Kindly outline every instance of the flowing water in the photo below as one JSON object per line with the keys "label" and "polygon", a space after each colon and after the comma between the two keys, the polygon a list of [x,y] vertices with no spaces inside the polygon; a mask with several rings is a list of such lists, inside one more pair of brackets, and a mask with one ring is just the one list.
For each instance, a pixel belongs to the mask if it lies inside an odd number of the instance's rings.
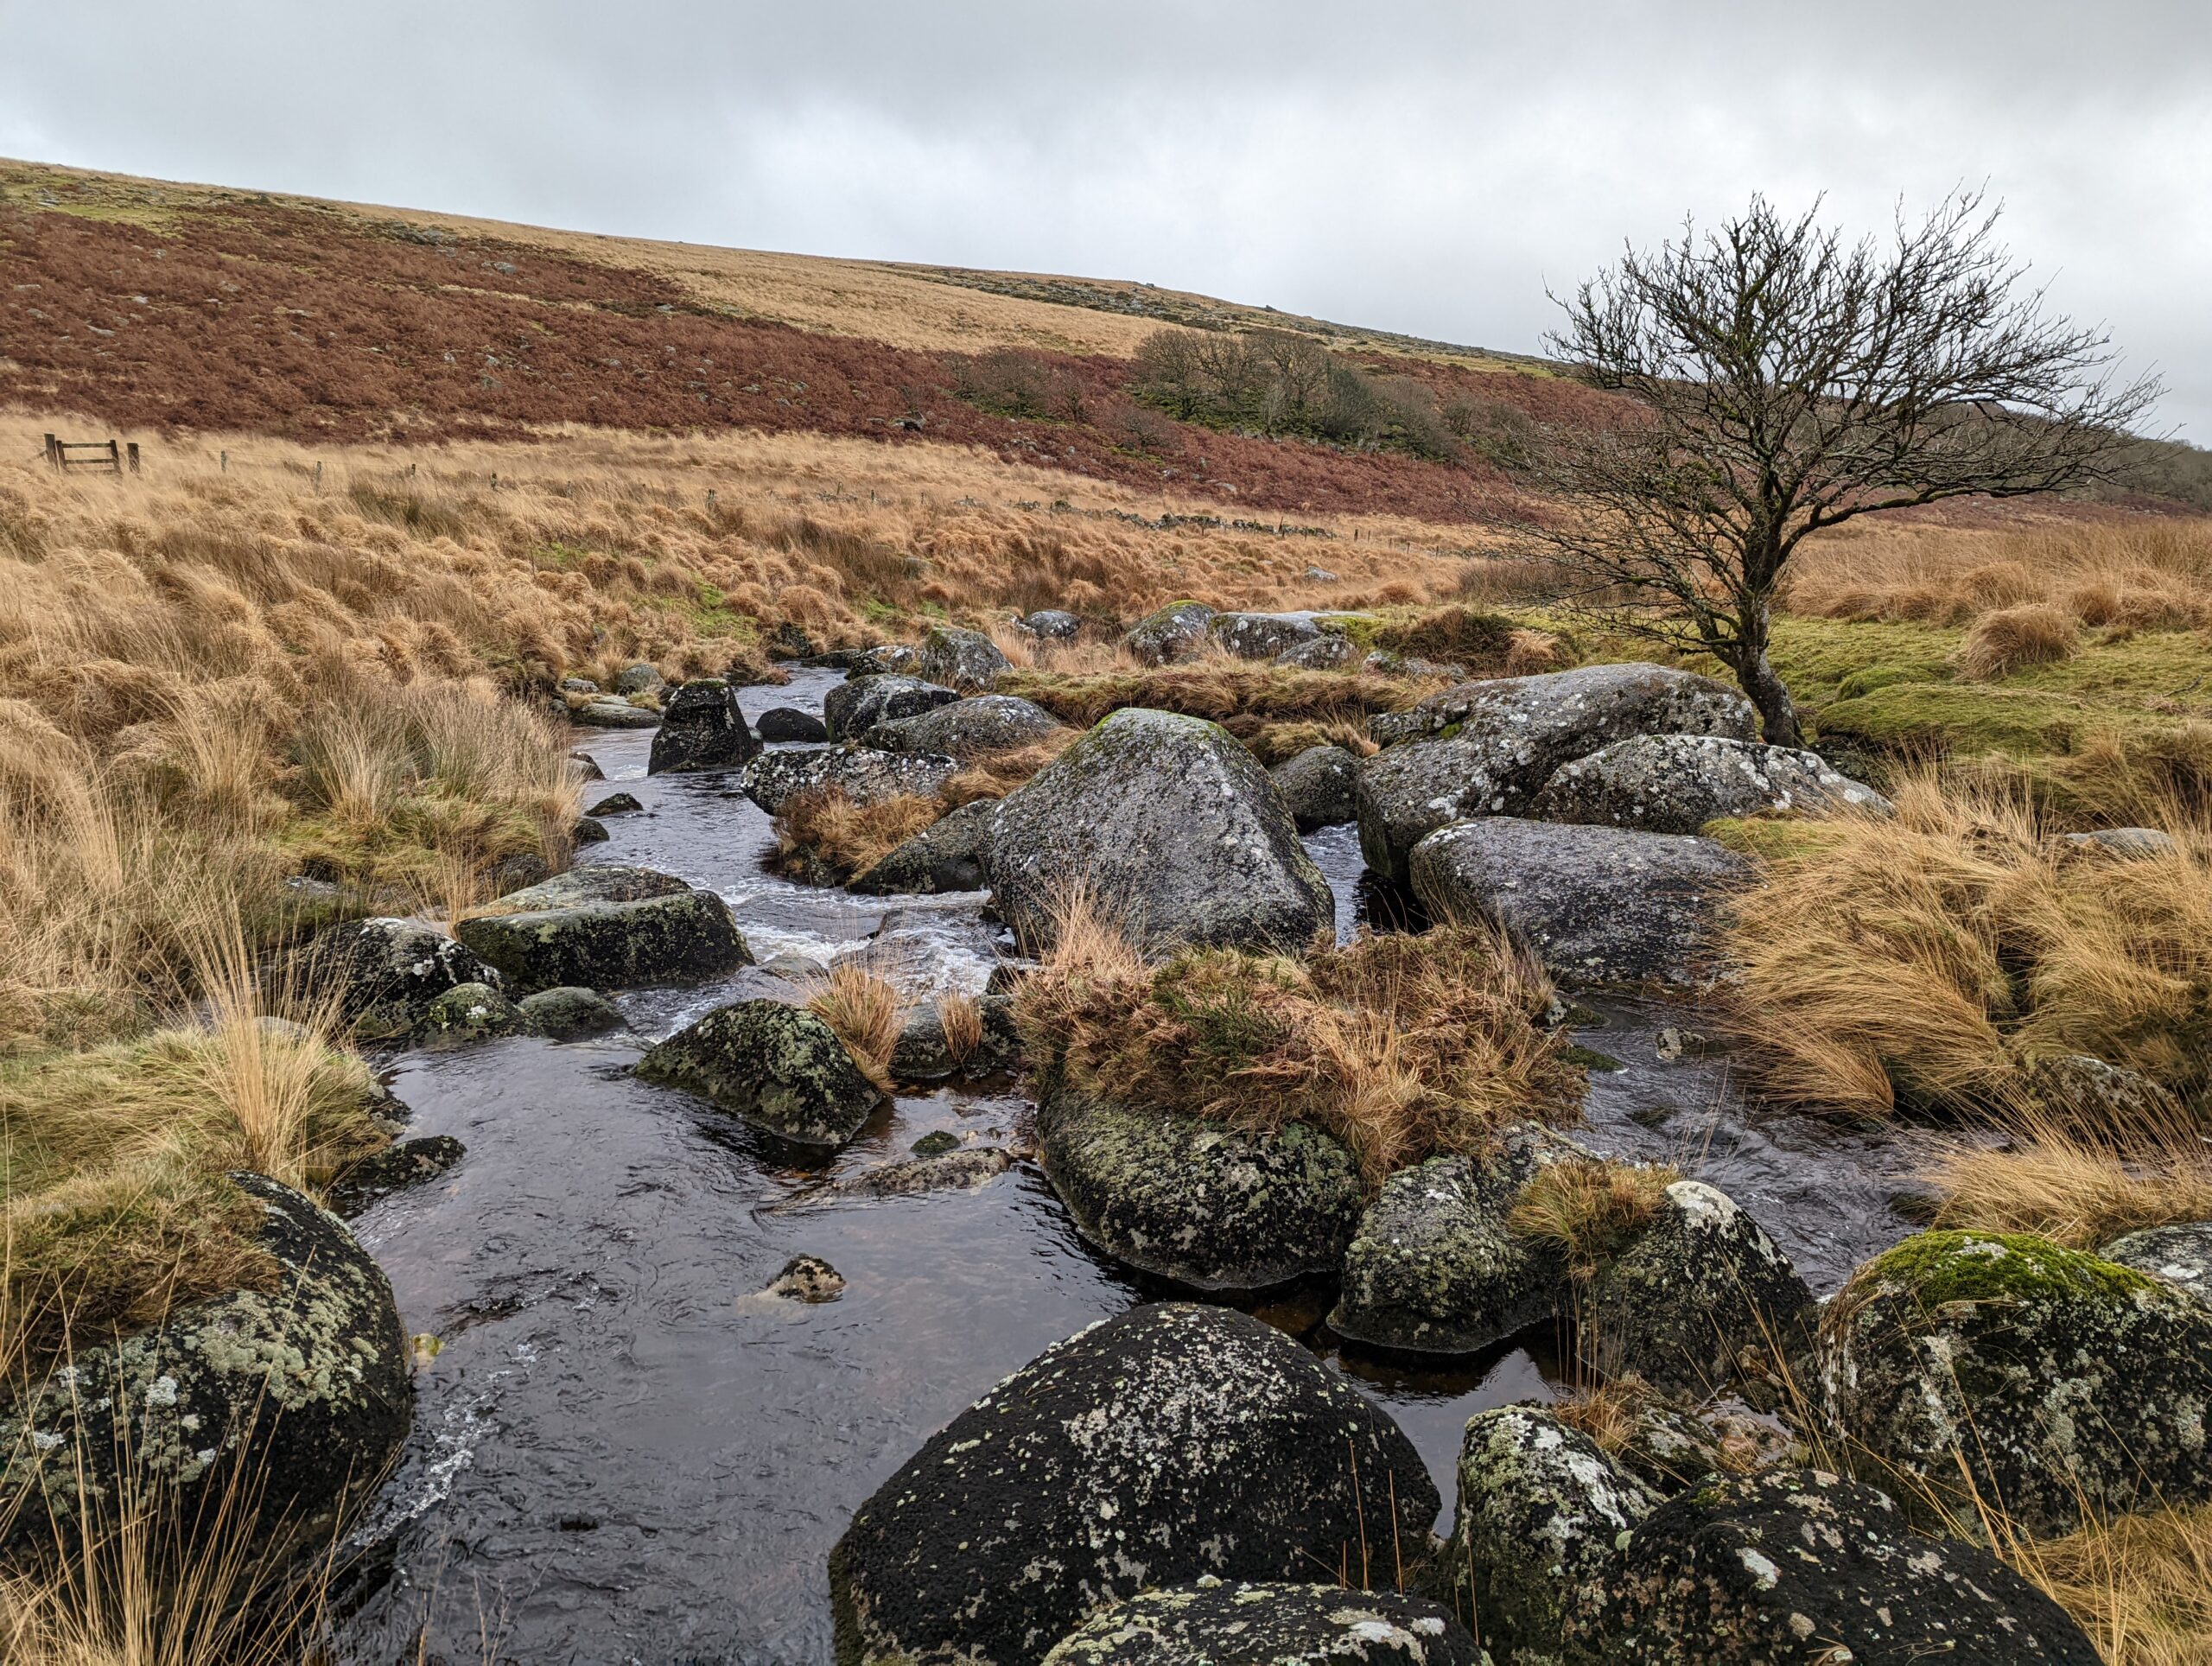
{"label": "flowing water", "polygon": [[[641,1046],[723,1001],[791,988],[755,967],[714,987],[621,995],[631,1033],[566,1045],[523,1038],[404,1058],[391,1080],[418,1133],[457,1135],[468,1155],[449,1176],[378,1203],[354,1224],[390,1274],[407,1329],[444,1345],[419,1372],[416,1419],[403,1465],[357,1536],[366,1573],[349,1597],[341,1650],[351,1661],[822,1663],[831,1656],[824,1557],[856,1506],[931,1434],[997,1380],[1079,1327],[1161,1292],[1088,1250],[1031,1162],[971,1191],[874,1200],[836,1194],[831,1183],[904,1155],[920,1135],[945,1129],[967,1143],[1018,1143],[1029,1108],[1010,1082],[901,1097],[830,1161],[809,1167],[692,1097],[630,1076]],[[1609,1152],[1669,1158],[1727,1189],[1766,1224],[1821,1290],[1907,1229],[1891,1207],[1894,1154],[1880,1143],[1746,1111],[1726,1071],[1669,1012],[1619,1002],[1599,1009],[1580,1039],[1624,1067],[1593,1075],[1587,1138]],[[645,777],[649,735],[592,734],[582,743],[645,809],[607,821],[613,837],[584,859],[649,865],[712,887],[728,900],[758,960],[793,952],[819,963],[874,944],[914,987],[981,989],[997,945],[976,897],[873,900],[797,887],[762,871],[768,821],[725,777]],[[1301,1292],[1257,1307],[1392,1411],[1428,1462],[1448,1505],[1461,1425],[1478,1408],[1550,1394],[1559,1373],[1544,1341],[1425,1370],[1338,1351],[1320,1324],[1327,1293]],[[1338,893],[1341,935],[1365,908],[1356,836],[1335,828],[1307,840]],[[825,1257],[849,1281],[836,1301],[811,1307],[759,1294],[798,1253]],[[835,674],[800,673],[788,686],[745,691],[747,715],[777,704],[816,710]]]}

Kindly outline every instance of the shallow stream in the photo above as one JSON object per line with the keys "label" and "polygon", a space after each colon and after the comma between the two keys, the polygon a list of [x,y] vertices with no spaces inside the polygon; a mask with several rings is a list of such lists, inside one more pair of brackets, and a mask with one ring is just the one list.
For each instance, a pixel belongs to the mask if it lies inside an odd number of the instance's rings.
{"label": "shallow stream", "polygon": [[[630,1077],[640,1048],[723,1001],[789,989],[753,968],[715,986],[620,996],[632,1033],[564,1045],[524,1038],[403,1058],[391,1081],[419,1134],[457,1135],[468,1155],[447,1178],[379,1202],[354,1224],[391,1275],[406,1327],[445,1345],[419,1371],[416,1420],[402,1467],[358,1534],[371,1574],[340,1629],[349,1661],[824,1663],[832,1656],[824,1558],[854,1510],[931,1434],[996,1381],[1072,1331],[1160,1292],[1084,1247],[1033,1163],[1023,1163],[975,1191],[872,1200],[826,1195],[827,1184],[894,1159],[938,1128],[976,1144],[1018,1140],[1028,1108],[1012,1084],[901,1097],[828,1165],[806,1169],[699,1100]],[[1751,1209],[1821,1292],[1909,1228],[1891,1205],[1902,1156],[1880,1141],[1749,1110],[1677,1014],[1615,1002],[1580,1038],[1624,1067],[1593,1074],[1586,1139],[1612,1153],[1671,1158]],[[724,777],[645,777],[649,734],[591,733],[579,738],[609,779],[644,802],[582,857],[673,871],[728,898],[758,960],[791,951],[818,960],[895,937],[898,975],[920,987],[981,989],[995,946],[975,897],[880,900],[804,888],[762,872],[768,819]],[[1549,1393],[1557,1367],[1525,1347],[1433,1370],[1341,1352],[1321,1326],[1325,1292],[1287,1297],[1255,1311],[1301,1339],[1392,1411],[1428,1461],[1448,1505],[1461,1424],[1477,1408]],[[825,1257],[849,1282],[836,1302],[810,1307],[756,1294],[798,1253]],[[1357,838],[1344,827],[1307,840],[1338,893],[1340,933],[1353,930],[1362,908]],[[836,673],[801,672],[787,686],[745,690],[747,715],[779,704],[815,711]]]}

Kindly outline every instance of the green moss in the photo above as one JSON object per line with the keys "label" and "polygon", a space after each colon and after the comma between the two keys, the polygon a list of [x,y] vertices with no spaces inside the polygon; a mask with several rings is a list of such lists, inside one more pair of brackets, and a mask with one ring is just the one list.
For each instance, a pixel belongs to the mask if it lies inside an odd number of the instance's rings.
{"label": "green moss", "polygon": [[1832,847],[1843,835],[1834,823],[1808,817],[1752,817],[1717,818],[1701,826],[1700,833],[1734,851],[1771,862],[1817,853]]}
{"label": "green moss", "polygon": [[1569,1063],[1588,1070],[1608,1073],[1618,1072],[1626,1068],[1620,1060],[1597,1050],[1577,1044],[1567,1046],[1562,1056]]}
{"label": "green moss", "polygon": [[1859,1275],[1861,1280],[1904,1285],[1927,1308],[1964,1303],[2087,1300],[2105,1305],[2125,1304],[2139,1293],[2158,1288],[2158,1281],[2143,1274],[2033,1235],[1943,1230],[1916,1235],[1879,1256]]}

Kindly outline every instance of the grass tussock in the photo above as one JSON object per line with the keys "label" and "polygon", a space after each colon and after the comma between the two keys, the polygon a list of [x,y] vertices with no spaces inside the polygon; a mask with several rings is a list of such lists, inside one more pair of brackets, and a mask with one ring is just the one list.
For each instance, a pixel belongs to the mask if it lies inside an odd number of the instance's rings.
{"label": "grass tussock", "polygon": [[837,788],[807,790],[787,801],[771,823],[779,844],[773,863],[778,872],[810,884],[842,885],[942,818],[947,806],[943,799],[907,793],[873,803],[857,802]]}
{"label": "grass tussock", "polygon": [[2071,613],[2048,602],[2031,602],[1992,612],[1976,619],[1953,660],[1960,675],[1971,681],[1996,682],[2029,666],[2070,659],[2079,650],[2080,623]]}
{"label": "grass tussock", "polygon": [[1541,1167],[1524,1188],[1509,1216],[1509,1228],[1517,1235],[1560,1248],[1575,1280],[1586,1282],[1600,1267],[1618,1255],[1654,1218],[1665,1200],[1666,1188],[1681,1178],[1679,1169],[1662,1165],[1639,1165],[1599,1160],[1569,1160]]}
{"label": "grass tussock", "polygon": [[1936,1148],[1923,1173],[1942,1196],[1933,1225],[2038,1235],[2075,1249],[2096,1250],[2125,1234],[2147,1228],[2212,1220],[2212,1149],[2190,1129],[2164,1127],[2085,1129],[2031,1114],[2001,1147],[1955,1141]]}
{"label": "grass tussock", "polygon": [[1489,927],[1442,927],[1421,936],[1375,936],[1300,960],[1229,950],[1189,950],[1159,967],[1147,967],[1129,944],[1080,898],[1065,910],[1054,951],[1017,995],[1016,1016],[1033,1057],[1059,1059],[1072,1083],[1117,1100],[1273,1131],[1295,1121],[1323,1129],[1346,1142],[1371,1182],[1427,1155],[1478,1148],[1494,1128],[1516,1118],[1566,1121],[1579,1110],[1584,1080],[1560,1039],[1539,1027],[1552,1000],[1549,982],[1527,954]]}
{"label": "grass tussock", "polygon": [[940,996],[937,1003],[937,1014],[948,1054],[957,1065],[964,1065],[983,1044],[984,1022],[981,1006],[974,995],[954,991]]}
{"label": "grass tussock", "polygon": [[890,1062],[912,1004],[909,996],[893,982],[857,962],[846,960],[832,967],[812,990],[805,1005],[839,1037],[864,1073],[881,1091],[890,1092]]}
{"label": "grass tussock", "polygon": [[2189,818],[2169,817],[2173,850],[2130,862],[2077,851],[2045,837],[2031,807],[1919,773],[1897,784],[1895,821],[1835,821],[1770,864],[1765,884],[1738,899],[1729,944],[1743,972],[1733,990],[1733,1022],[1766,1094],[1785,1102],[1886,1116],[1899,1105],[1942,1112],[2001,1108],[2018,1101],[2022,1065],[2044,1054],[2087,1053],[2141,1072],[2188,1100],[2212,1082],[2212,837]]}
{"label": "grass tussock", "polygon": [[957,807],[979,800],[1001,798],[1031,779],[1081,738],[1083,731],[1065,728],[1033,744],[988,754],[970,760],[946,784],[942,798],[948,807]]}
{"label": "grass tussock", "polygon": [[2110,1666],[2212,1666],[2212,1506],[2168,1506],[2108,1519],[2059,1539],[2011,1542],[2006,1558],[2073,1615]]}
{"label": "grass tussock", "polygon": [[1179,713],[1220,722],[1236,734],[1266,724],[1299,721],[1361,722],[1372,713],[1405,709],[1440,685],[1433,680],[1384,676],[1378,673],[1309,671],[1224,658],[1185,665],[1084,674],[1033,671],[1002,675],[998,690],[1027,698],[1066,722],[1086,729],[1116,709],[1131,706]]}

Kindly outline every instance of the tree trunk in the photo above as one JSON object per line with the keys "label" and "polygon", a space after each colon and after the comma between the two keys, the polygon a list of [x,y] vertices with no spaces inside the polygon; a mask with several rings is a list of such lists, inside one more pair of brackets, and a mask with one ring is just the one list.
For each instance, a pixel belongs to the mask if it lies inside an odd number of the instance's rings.
{"label": "tree trunk", "polygon": [[1803,744],[1794,703],[1785,685],[1769,663],[1770,618],[1767,605],[1762,601],[1745,606],[1733,665],[1740,685],[1759,713],[1764,740],[1767,745],[1801,747]]}

